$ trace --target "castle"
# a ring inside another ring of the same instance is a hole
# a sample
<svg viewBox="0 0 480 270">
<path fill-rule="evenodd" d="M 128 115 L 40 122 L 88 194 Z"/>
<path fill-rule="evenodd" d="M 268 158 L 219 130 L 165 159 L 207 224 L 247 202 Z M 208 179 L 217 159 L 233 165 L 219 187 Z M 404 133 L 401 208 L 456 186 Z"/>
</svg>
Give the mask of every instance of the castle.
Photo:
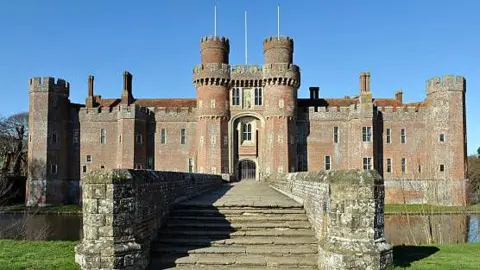
<svg viewBox="0 0 480 270">
<path fill-rule="evenodd" d="M 287 37 L 271 37 L 264 40 L 264 65 L 229 65 L 230 44 L 227 38 L 215 36 L 202 38 L 200 44 L 201 64 L 193 68 L 193 84 L 196 89 L 196 99 L 135 99 L 133 91 L 132 74 L 124 72 L 121 97 L 108 99 L 94 93 L 94 76 L 88 76 L 88 93 L 84 104 L 76 104 L 69 101 L 70 84 L 62 79 L 46 78 L 31 78 L 29 84 L 29 96 L 30 100 L 28 157 L 30 170 L 27 190 L 28 204 L 53 204 L 77 202 L 82 178 L 93 169 L 126 168 L 218 174 L 237 179 L 260 179 L 272 173 L 345 169 L 375 169 L 385 178 L 386 203 L 422 203 L 465 204 L 466 156 L 465 78 L 458 76 L 447 76 L 427 80 L 425 100 L 417 103 L 403 103 L 402 92 L 396 92 L 394 98 L 373 98 L 370 88 L 370 73 L 360 73 L 360 86 L 358 96 L 335 99 L 321 98 L 319 87 L 310 87 L 310 99 L 297 98 L 297 91 L 300 86 L 300 69 L 293 61 L 294 41 Z"/>
</svg>

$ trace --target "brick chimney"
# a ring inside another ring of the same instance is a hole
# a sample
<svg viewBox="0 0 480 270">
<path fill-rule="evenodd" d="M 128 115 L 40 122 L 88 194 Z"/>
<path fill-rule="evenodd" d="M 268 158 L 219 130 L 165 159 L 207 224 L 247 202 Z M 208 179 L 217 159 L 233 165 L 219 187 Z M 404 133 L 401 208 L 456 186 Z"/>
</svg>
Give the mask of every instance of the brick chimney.
<svg viewBox="0 0 480 270">
<path fill-rule="evenodd" d="M 310 92 L 310 99 L 319 99 L 319 87 L 311 87 L 309 88 Z"/>
<path fill-rule="evenodd" d="M 123 74 L 123 82 L 122 99 L 122 103 L 125 104 L 130 105 L 134 100 L 132 92 L 132 79 L 133 77 L 131 73 L 127 71 L 126 70 Z"/>
<path fill-rule="evenodd" d="M 370 92 L 370 73 L 368 72 L 361 72 L 360 75 L 360 93 L 366 93 Z"/>
<path fill-rule="evenodd" d="M 95 106 L 94 93 L 94 76 L 90 75 L 88 77 L 88 92 L 86 100 L 86 107 L 88 108 L 92 108 Z"/>
<path fill-rule="evenodd" d="M 401 103 L 403 103 L 403 94 L 402 90 L 399 90 L 395 92 L 395 99 Z"/>
</svg>

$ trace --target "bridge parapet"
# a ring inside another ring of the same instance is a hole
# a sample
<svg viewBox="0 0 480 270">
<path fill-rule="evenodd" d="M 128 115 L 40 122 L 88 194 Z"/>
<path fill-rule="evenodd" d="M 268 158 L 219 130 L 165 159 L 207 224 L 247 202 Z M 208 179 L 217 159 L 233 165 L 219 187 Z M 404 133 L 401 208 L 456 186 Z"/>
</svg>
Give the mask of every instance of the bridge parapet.
<svg viewBox="0 0 480 270">
<path fill-rule="evenodd" d="M 294 199 L 303 203 L 310 222 L 314 229 L 319 245 L 319 252 L 318 263 L 319 269 L 387 269 L 392 263 L 392 250 L 384 238 L 384 191 L 383 178 L 375 171 L 351 170 L 339 171 L 304 172 L 285 174 L 272 174 L 266 180 L 271 186 Z"/>
<path fill-rule="evenodd" d="M 93 171 L 87 175 L 83 187 L 83 228 L 84 236 L 82 241 L 75 249 L 75 261 L 84 269 L 144 269 L 148 266 L 150 257 L 150 244 L 157 234 L 158 230 L 174 204 L 182 200 L 187 199 L 207 190 L 218 187 L 222 184 L 222 176 L 216 175 L 150 171 L 142 170 L 115 169 L 110 171 L 103 170 Z"/>
</svg>

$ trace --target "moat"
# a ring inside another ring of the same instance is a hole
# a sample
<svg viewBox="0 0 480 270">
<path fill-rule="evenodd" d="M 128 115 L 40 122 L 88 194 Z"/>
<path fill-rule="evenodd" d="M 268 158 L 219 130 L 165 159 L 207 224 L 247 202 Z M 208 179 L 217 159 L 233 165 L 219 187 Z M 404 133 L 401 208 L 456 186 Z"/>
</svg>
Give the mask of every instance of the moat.
<svg viewBox="0 0 480 270">
<path fill-rule="evenodd" d="M 410 214 L 411 215 L 385 215 L 385 233 L 387 241 L 392 245 L 409 244 L 428 244 L 430 234 L 433 242 L 446 243 L 451 243 L 480 242 L 480 214 L 474 214 L 464 215 L 458 214 L 424 215 L 426 216 Z M 82 229 L 82 215 L 71 215 L 42 214 L 31 217 L 19 234 L 19 229 L 5 232 L 0 232 L 0 238 L 9 238 L 18 237 L 30 240 L 80 240 L 83 234 Z M 7 228 L 20 221 L 24 218 L 24 214 L 0 214 L 0 228 Z"/>
</svg>

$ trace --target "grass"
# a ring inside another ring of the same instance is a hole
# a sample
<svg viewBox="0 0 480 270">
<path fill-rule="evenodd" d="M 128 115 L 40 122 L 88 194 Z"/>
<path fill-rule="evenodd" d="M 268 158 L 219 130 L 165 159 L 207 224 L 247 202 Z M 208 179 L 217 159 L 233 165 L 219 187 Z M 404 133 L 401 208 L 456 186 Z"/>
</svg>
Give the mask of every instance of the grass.
<svg viewBox="0 0 480 270">
<path fill-rule="evenodd" d="M 385 214 L 390 214 L 413 213 L 411 214 L 420 213 L 466 213 L 464 212 L 473 213 L 480 213 L 480 204 L 472 205 L 466 207 L 464 206 L 440 206 L 424 204 L 385 204 Z"/>
<path fill-rule="evenodd" d="M 34 210 L 39 212 L 37 213 L 42 213 L 46 214 L 51 213 L 70 213 L 81 214 L 82 212 L 82 206 L 80 205 L 60 205 L 58 206 L 47 206 L 36 209 Z M 24 204 L 20 204 L 16 205 L 13 205 L 0 207 L 0 212 L 7 212 L 12 213 L 19 212 L 24 212 L 29 210 L 31 209 L 27 208 Z"/>
<path fill-rule="evenodd" d="M 0 269 L 10 270 L 31 269 L 39 270 L 44 269 L 81 269 L 74 261 L 74 246 L 79 242 L 71 241 L 34 241 L 12 240 L 0 240 Z M 415 270 L 441 270 L 460 269 L 464 270 L 473 269 L 479 269 L 480 263 L 480 243 L 474 244 L 447 244 L 427 246 L 398 246 L 394 247 L 394 270 L 404 269 Z"/>
<path fill-rule="evenodd" d="M 427 246 L 398 246 L 394 247 L 394 269 L 397 270 L 403 269 L 416 270 L 449 270 L 460 269 L 464 270 L 473 269 L 480 269 L 480 243 L 474 244 L 447 244 Z"/>
<path fill-rule="evenodd" d="M 12 240 L 0 240 L 0 269 L 10 270 L 31 269 L 39 270 L 44 269 L 81 269 L 74 261 L 74 247 L 79 242 L 71 241 L 34 241 Z"/>
</svg>

